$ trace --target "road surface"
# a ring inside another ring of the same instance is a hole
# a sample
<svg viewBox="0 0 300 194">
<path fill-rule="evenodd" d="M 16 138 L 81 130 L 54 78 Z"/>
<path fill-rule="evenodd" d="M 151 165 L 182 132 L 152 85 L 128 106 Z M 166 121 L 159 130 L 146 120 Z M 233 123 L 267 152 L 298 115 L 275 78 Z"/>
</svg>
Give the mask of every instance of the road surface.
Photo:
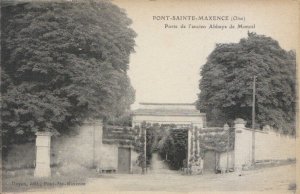
<svg viewBox="0 0 300 194">
<path fill-rule="evenodd" d="M 89 179 L 85 186 L 78 186 L 58 188 L 54 188 L 52 192 L 67 193 L 74 191 L 85 193 L 99 191 L 105 191 L 109 192 L 116 191 L 159 191 L 176 192 L 174 191 L 183 192 L 216 191 L 270 191 L 276 191 L 280 193 L 292 193 L 292 191 L 288 191 L 289 186 L 291 183 L 295 183 L 296 175 L 295 176 L 296 168 L 296 164 L 283 165 L 285 166 L 270 167 L 256 170 L 244 171 L 242 177 L 234 173 L 222 174 L 211 174 L 190 176 L 181 174 L 176 172 L 168 173 L 148 173 L 147 175 L 131 174 L 122 174 L 104 175 L 98 178 Z"/>
</svg>

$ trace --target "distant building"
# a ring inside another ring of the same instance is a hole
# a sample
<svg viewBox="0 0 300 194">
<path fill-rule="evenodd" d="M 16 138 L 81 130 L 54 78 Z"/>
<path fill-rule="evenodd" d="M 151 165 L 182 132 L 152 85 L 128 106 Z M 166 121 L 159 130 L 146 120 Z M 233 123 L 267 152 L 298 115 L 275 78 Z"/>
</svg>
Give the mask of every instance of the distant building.
<svg viewBox="0 0 300 194">
<path fill-rule="evenodd" d="M 133 112 L 132 122 L 132 126 L 139 125 L 144 121 L 148 123 L 171 124 L 193 124 L 193 125 L 201 128 L 206 127 L 206 113 L 200 113 L 200 111 L 196 109 L 196 105 L 193 103 L 140 103 L 140 107 Z"/>
</svg>

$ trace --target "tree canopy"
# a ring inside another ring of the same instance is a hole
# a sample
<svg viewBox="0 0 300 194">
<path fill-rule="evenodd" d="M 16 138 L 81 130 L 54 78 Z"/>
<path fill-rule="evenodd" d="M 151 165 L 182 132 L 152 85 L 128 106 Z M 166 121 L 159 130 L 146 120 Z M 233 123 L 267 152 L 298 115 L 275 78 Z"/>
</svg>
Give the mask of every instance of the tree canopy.
<svg viewBox="0 0 300 194">
<path fill-rule="evenodd" d="M 127 74 L 130 53 L 134 52 L 136 34 L 130 27 L 132 22 L 123 10 L 107 1 L 70 2 L 63 1 L 59 2 L 31 2 L 2 6 L 1 11 L 2 15 L 1 54 L 2 63 L 1 67 L 2 119 L 2 132 L 4 143 L 28 140 L 37 131 L 47 131 L 65 133 L 88 118 L 102 118 L 106 119 L 122 115 L 134 101 L 134 90 L 131 85 L 130 80 Z"/>
<path fill-rule="evenodd" d="M 241 39 L 238 43 L 224 44 L 217 44 L 216 47 L 209 56 L 200 73 L 201 77 L 199 84 L 200 92 L 197 105 L 199 110 L 207 113 L 208 123 L 221 126 L 226 122 L 230 122 L 239 117 L 247 120 L 247 124 L 251 124 L 252 96 L 253 76 L 256 76 L 256 121 L 260 126 L 269 125 L 279 130 L 284 133 L 295 134 L 295 112 L 296 94 L 295 90 L 296 82 L 296 67 L 295 52 L 282 49 L 277 41 L 269 37 L 252 33 L 248 33 L 248 37 Z"/>
</svg>

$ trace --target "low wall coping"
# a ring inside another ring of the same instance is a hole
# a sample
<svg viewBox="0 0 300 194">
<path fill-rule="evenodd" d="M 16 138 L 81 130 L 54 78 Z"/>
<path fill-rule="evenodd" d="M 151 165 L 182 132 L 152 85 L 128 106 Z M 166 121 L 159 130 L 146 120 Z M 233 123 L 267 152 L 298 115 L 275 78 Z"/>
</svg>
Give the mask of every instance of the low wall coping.
<svg viewBox="0 0 300 194">
<path fill-rule="evenodd" d="M 236 124 L 246 124 L 246 121 L 244 119 L 238 118 L 233 122 Z"/>
<path fill-rule="evenodd" d="M 260 133 L 269 134 L 269 132 L 268 131 L 264 131 L 255 129 L 254 130 L 250 128 L 244 128 L 245 130 L 259 132 Z"/>
<path fill-rule="evenodd" d="M 39 131 L 34 134 L 37 136 L 52 136 L 52 133 L 50 132 L 44 131 L 46 132 L 40 131 Z"/>
<path fill-rule="evenodd" d="M 134 149 L 134 146 L 132 145 L 126 145 L 114 144 L 117 145 L 118 149 L 119 147 L 122 148 L 129 148 Z"/>
<path fill-rule="evenodd" d="M 103 125 L 103 121 L 101 120 L 87 120 L 83 122 L 83 124 L 88 125 L 92 125 L 96 124 Z"/>
</svg>

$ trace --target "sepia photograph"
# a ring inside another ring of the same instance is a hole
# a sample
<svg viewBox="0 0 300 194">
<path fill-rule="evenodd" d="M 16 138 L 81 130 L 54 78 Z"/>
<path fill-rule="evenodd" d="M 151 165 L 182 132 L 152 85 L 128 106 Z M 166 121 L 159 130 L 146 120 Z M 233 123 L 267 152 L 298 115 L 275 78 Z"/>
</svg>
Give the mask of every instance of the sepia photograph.
<svg viewBox="0 0 300 194">
<path fill-rule="evenodd" d="M 177 0 L 1 0 L 1 178 L 1 193 L 203 193 L 299 193 L 299 175 L 297 163 L 299 123 L 297 116 L 299 108 L 297 80 L 300 32 L 300 3 L 295 0 L 189 0 L 185 1 Z"/>
</svg>

